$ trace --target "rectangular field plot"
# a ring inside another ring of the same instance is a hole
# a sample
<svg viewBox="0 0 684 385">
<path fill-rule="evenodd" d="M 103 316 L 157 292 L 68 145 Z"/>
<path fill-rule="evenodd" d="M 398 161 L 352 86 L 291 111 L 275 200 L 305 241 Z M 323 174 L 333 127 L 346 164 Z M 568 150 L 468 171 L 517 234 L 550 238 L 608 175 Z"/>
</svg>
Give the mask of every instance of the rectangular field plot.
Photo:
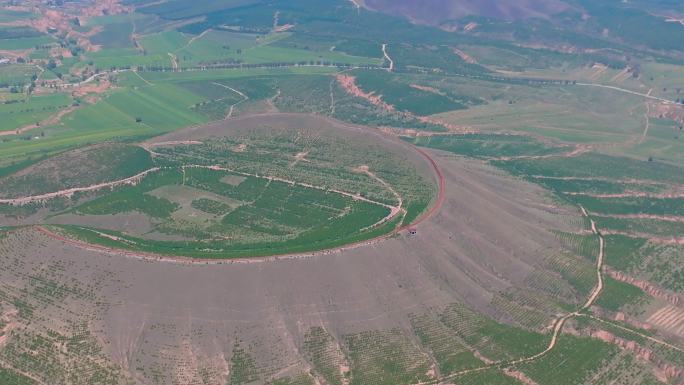
<svg viewBox="0 0 684 385">
<path fill-rule="evenodd" d="M 92 43 L 102 46 L 106 49 L 113 48 L 123 48 L 132 47 L 133 43 L 131 39 L 131 35 L 134 29 L 133 24 L 129 21 L 123 21 L 115 23 L 107 24 L 103 26 L 103 31 L 95 35 L 91 39 Z"/>
<path fill-rule="evenodd" d="M 0 66 L 0 88 L 5 88 L 15 86 L 19 86 L 27 84 L 31 81 L 32 76 L 39 74 L 39 68 L 33 65 L 17 64 L 4 64 Z M 14 91 L 22 92 L 24 90 L 18 89 Z"/>
<path fill-rule="evenodd" d="M 65 94 L 52 94 L 41 96 L 34 96 L 29 99 L 7 104 L 0 104 L 0 115 L 2 115 L 0 122 L 0 131 L 14 130 L 26 125 L 32 125 L 57 113 L 62 109 L 68 107 L 71 103 L 71 98 Z"/>
<path fill-rule="evenodd" d="M 496 322 L 459 304 L 455 304 L 446 308 L 439 316 L 442 323 L 450 329 L 469 346 L 475 349 L 484 356 L 493 360 L 508 359 L 532 355 L 544 349 L 548 342 L 549 336 Z"/>
<path fill-rule="evenodd" d="M 277 85 L 282 78 L 290 78 L 288 77 L 262 76 L 257 76 L 244 79 L 228 79 L 206 80 L 187 81 L 177 84 L 202 97 L 213 100 L 227 98 L 237 101 L 244 100 L 245 96 L 252 100 L 258 100 L 267 98 L 275 95 Z M 298 77 L 300 80 L 305 81 L 302 77 Z"/>
<path fill-rule="evenodd" d="M 538 160 L 517 160 L 506 162 L 497 162 L 496 165 L 519 175 L 527 175 L 551 177 L 569 177 L 590 178 L 588 177 L 619 179 L 639 179 L 667 183 L 671 182 L 684 183 L 684 173 L 680 167 L 658 162 L 650 162 L 637 160 L 629 158 L 616 157 L 595 153 L 591 153 L 575 157 L 563 158 L 554 158 Z"/>
<path fill-rule="evenodd" d="M 349 55 L 342 52 L 332 51 L 328 49 L 318 50 L 278 46 L 272 44 L 281 40 L 286 40 L 290 35 L 286 33 L 264 35 L 258 34 L 238 33 L 229 31 L 209 30 L 190 38 L 177 32 L 163 32 L 159 34 L 146 36 L 141 43 L 149 54 L 163 56 L 171 54 L 177 56 L 181 66 L 239 63 L 251 64 L 268 63 L 292 63 L 318 61 L 352 64 L 356 65 L 363 64 L 381 65 L 380 58 L 370 58 Z"/>
<path fill-rule="evenodd" d="M 435 88 L 406 82 L 402 77 L 391 75 L 385 72 L 375 71 L 356 71 L 352 73 L 356 78 L 356 82 L 361 89 L 366 92 L 373 92 L 382 96 L 384 101 L 402 111 L 407 111 L 420 116 L 430 115 L 453 110 L 465 109 L 467 104 L 473 101 L 466 98 L 461 99 L 457 96 Z"/>
<path fill-rule="evenodd" d="M 193 94 L 168 84 L 161 84 L 136 90 L 128 89 L 117 92 L 96 104 L 88 106 L 77 111 L 65 121 L 68 126 L 78 130 L 91 130 L 101 127 L 109 129 L 122 128 L 137 128 L 141 131 L 151 128 L 160 131 L 165 131 L 206 121 L 203 116 L 195 113 L 189 107 L 203 100 Z M 141 119 L 137 123 L 136 119 Z"/>
<path fill-rule="evenodd" d="M 429 369 L 429 362 L 424 354 L 399 330 L 389 330 L 387 331 L 371 331 L 347 336 L 345 340 L 351 363 L 351 370 L 353 374 L 350 384 L 355 385 L 375 384 L 380 385 L 390 385 L 426 381 L 430 379 L 426 374 Z"/>
<path fill-rule="evenodd" d="M 233 231 L 241 232 L 244 228 L 252 234 L 261 233 L 267 238 L 275 237 L 296 238 L 300 236 L 310 239 L 333 237 L 333 233 L 327 234 L 334 229 L 342 234 L 351 233 L 372 225 L 389 214 L 389 210 L 383 206 L 362 202 L 356 202 L 352 199 L 336 193 L 298 186 L 293 186 L 288 183 L 267 180 L 262 178 L 248 177 L 236 186 L 223 182 L 215 183 L 231 175 L 217 172 L 198 172 L 192 169 L 188 174 L 187 185 L 203 188 L 245 203 L 225 216 L 221 222 L 224 231 Z"/>
<path fill-rule="evenodd" d="M 170 53 L 176 52 L 178 50 L 189 44 L 190 39 L 176 30 L 172 31 L 168 31 L 144 36 L 140 39 L 140 43 L 145 51 L 147 55 L 157 55 L 164 56 Z"/>
<path fill-rule="evenodd" d="M 25 11 L 18 11 L 6 9 L 0 9 L 0 22 L 3 23 L 32 18 L 36 16 L 36 14 L 31 12 Z"/>
<path fill-rule="evenodd" d="M 101 70 L 108 70 L 114 68 L 134 68 L 138 66 L 150 67 L 171 68 L 171 63 L 168 55 L 155 54 L 145 55 L 134 48 L 130 47 L 121 47 L 102 50 L 97 52 L 91 52 L 87 54 L 87 58 L 92 61 L 94 66 Z M 86 66 L 87 62 L 82 61 L 74 65 L 74 69 Z"/>
<path fill-rule="evenodd" d="M 679 216 L 684 215 L 684 198 L 657 198 L 635 197 L 607 198 L 597 198 L 586 196 L 573 196 L 572 200 L 584 206 L 588 211 L 599 214 L 615 214 L 619 215 L 638 214 L 662 215 Z"/>
<path fill-rule="evenodd" d="M 440 374 L 447 375 L 464 369 L 482 366 L 483 362 L 475 357 L 463 340 L 440 320 L 436 317 L 431 315 L 426 314 L 424 315 L 415 315 L 410 319 L 413 330 L 423 345 L 431 351 L 439 367 Z"/>
<path fill-rule="evenodd" d="M 556 384 L 582 384 L 603 367 L 605 362 L 619 353 L 618 348 L 601 341 L 595 339 L 575 337 L 568 335 L 560 335 L 557 345 L 551 352 L 532 363 L 520 365 L 519 369 L 538 383 L 551 385 Z"/>
<path fill-rule="evenodd" d="M 205 191 L 183 185 L 166 185 L 146 193 L 152 196 L 170 201 L 180 206 L 180 209 L 174 211 L 171 217 L 175 219 L 187 220 L 199 224 L 215 220 L 216 216 L 227 213 L 240 205 L 240 203 L 232 199 Z"/>
<path fill-rule="evenodd" d="M 55 39 L 47 35 L 41 35 L 39 36 L 23 37 L 4 39 L 0 39 L 0 50 L 6 50 L 10 51 L 19 50 L 29 50 L 34 48 L 37 46 L 41 46 L 53 43 L 55 42 Z"/>
</svg>

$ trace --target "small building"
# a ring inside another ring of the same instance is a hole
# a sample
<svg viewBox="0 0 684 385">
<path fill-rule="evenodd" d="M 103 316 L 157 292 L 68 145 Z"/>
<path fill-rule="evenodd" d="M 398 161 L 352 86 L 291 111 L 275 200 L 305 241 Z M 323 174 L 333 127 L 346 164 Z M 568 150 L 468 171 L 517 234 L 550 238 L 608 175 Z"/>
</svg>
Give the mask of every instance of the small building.
<svg viewBox="0 0 684 385">
<path fill-rule="evenodd" d="M 10 59 L 6 58 L 0 58 L 0 64 L 6 64 L 10 63 Z"/>
<path fill-rule="evenodd" d="M 417 233 L 417 229 L 415 228 L 408 228 L 408 234 L 411 235 L 416 235 Z"/>
</svg>

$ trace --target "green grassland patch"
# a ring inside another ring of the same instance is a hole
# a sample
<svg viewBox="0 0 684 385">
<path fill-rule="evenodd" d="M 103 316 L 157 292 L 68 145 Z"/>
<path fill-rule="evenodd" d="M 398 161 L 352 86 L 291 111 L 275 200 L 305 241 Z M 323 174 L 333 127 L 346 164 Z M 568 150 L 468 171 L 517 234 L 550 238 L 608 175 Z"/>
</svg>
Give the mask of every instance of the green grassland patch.
<svg viewBox="0 0 684 385">
<path fill-rule="evenodd" d="M 135 175 L 152 167 L 152 163 L 149 153 L 140 147 L 116 143 L 110 143 L 69 151 L 47 159 L 0 179 L 0 185 L 5 197 L 18 197 L 35 195 L 52 192 L 74 187 L 83 187 L 99 183 L 119 180 Z"/>
<path fill-rule="evenodd" d="M 616 312 L 622 310 L 624 306 L 631 305 L 643 305 L 648 302 L 650 297 L 639 288 L 633 285 L 613 279 L 610 277 L 604 277 L 604 288 L 597 300 L 596 305 L 600 306 L 610 311 Z"/>
<path fill-rule="evenodd" d="M 555 349 L 531 363 L 519 365 L 519 369 L 538 383 L 551 385 L 558 384 L 568 385 L 573 384 L 581 384 L 602 367 L 602 363 L 609 359 L 619 352 L 618 348 L 601 341 L 585 337 L 577 337 L 563 333 L 559 338 Z"/>
<path fill-rule="evenodd" d="M 537 156 L 553 154 L 564 150 L 558 147 L 551 147 L 540 142 L 532 138 L 524 136 L 493 134 L 466 134 L 464 135 L 437 135 L 424 137 L 408 138 L 402 138 L 405 140 L 410 141 L 417 145 L 447 151 L 466 156 L 484 159 L 495 157 L 520 156 Z"/>
</svg>

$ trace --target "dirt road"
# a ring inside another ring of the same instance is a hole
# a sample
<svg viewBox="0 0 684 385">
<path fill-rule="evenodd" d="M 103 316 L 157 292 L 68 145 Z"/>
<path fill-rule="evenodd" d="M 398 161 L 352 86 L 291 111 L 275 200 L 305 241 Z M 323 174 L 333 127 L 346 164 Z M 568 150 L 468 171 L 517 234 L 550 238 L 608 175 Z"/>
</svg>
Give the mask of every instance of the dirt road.
<svg viewBox="0 0 684 385">
<path fill-rule="evenodd" d="M 242 97 L 243 99 L 231 105 L 228 113 L 225 118 L 226 119 L 230 118 L 234 115 L 233 114 L 235 107 L 244 102 L 248 101 L 249 97 L 240 91 L 234 88 L 217 82 L 213 82 L 212 84 L 228 89 L 235 93 L 236 93 Z"/>
<path fill-rule="evenodd" d="M 597 258 L 597 264 L 596 268 L 597 278 L 597 283 L 584 305 L 576 312 L 572 315 L 578 315 L 578 313 L 589 308 L 597 299 L 603 289 L 603 272 L 604 246 L 605 240 L 598 230 L 594 220 L 590 218 L 587 212 L 583 206 L 580 206 L 582 214 L 585 218 L 589 218 L 591 225 L 592 233 L 598 236 L 599 242 L 599 252 Z"/>
<path fill-rule="evenodd" d="M 394 62 L 389 55 L 387 51 L 387 45 L 388 44 L 384 43 L 382 45 L 382 50 L 384 58 L 389 62 L 389 67 L 386 69 L 390 72 L 392 72 L 394 68 Z"/>
<path fill-rule="evenodd" d="M 120 180 L 109 182 L 101 183 L 83 187 L 75 187 L 54 192 L 31 196 L 16 198 L 0 199 L 0 204 L 22 205 L 34 202 L 40 202 L 59 197 L 69 197 L 76 193 L 83 192 L 96 191 L 105 188 L 110 188 L 129 184 L 136 184 L 144 177 L 150 173 L 160 170 L 160 167 L 154 167 L 130 177 Z"/>
<path fill-rule="evenodd" d="M 436 380 L 422 383 L 420 385 L 432 385 L 442 383 L 466 374 L 482 371 L 493 368 L 500 368 L 534 361 L 546 355 L 554 349 L 565 324 L 571 318 L 584 315 L 583 311 L 586 310 L 593 305 L 603 289 L 603 274 L 604 240 L 593 219 L 589 218 L 589 213 L 580 205 L 580 210 L 583 216 L 590 219 L 592 233 L 599 237 L 599 251 L 597 257 L 596 271 L 597 275 L 597 283 L 584 304 L 577 310 L 571 313 L 566 314 L 556 319 L 553 324 L 553 329 L 549 343 L 544 350 L 529 357 L 524 357 L 512 360 L 505 360 L 493 362 L 480 367 L 457 372 Z"/>
<path fill-rule="evenodd" d="M 307 183 L 299 182 L 279 177 L 242 172 L 232 169 L 215 165 L 216 166 L 193 165 L 187 165 L 182 167 L 183 169 L 190 168 L 201 168 L 220 171 L 225 171 L 244 176 L 265 179 L 269 181 L 275 181 L 285 183 L 294 186 L 299 186 L 316 190 L 335 193 L 352 199 L 382 206 L 390 210 L 390 214 L 376 223 L 368 227 L 375 227 L 391 219 L 403 210 L 402 205 L 403 201 L 399 195 L 388 183 L 368 171 L 369 177 L 374 178 L 398 198 L 398 206 L 393 206 L 364 197 L 359 194 L 336 189 L 332 189 Z"/>
<path fill-rule="evenodd" d="M 582 83 L 578 82 L 574 85 L 585 86 L 596 87 L 608 89 L 630 94 L 643 97 L 649 99 L 660 101 L 667 104 L 676 104 L 675 101 L 646 94 L 633 91 L 618 87 L 600 84 L 592 83 Z"/>
<path fill-rule="evenodd" d="M 645 127 L 641 136 L 638 142 L 638 144 L 639 144 L 643 143 L 647 136 L 650 128 L 650 116 L 649 118 L 650 112 L 650 106 L 648 102 L 646 102 L 646 112 L 644 116 L 645 118 Z M 650 95 L 650 90 L 649 93 Z"/>
</svg>

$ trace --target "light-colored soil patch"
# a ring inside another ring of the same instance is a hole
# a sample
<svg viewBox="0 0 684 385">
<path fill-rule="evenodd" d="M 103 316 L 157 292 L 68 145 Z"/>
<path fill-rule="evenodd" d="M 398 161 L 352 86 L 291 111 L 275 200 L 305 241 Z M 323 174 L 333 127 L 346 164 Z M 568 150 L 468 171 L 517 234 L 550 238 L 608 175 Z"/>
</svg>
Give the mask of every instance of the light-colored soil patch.
<svg viewBox="0 0 684 385">
<path fill-rule="evenodd" d="M 504 369 L 503 373 L 508 376 L 516 379 L 524 384 L 529 385 L 539 385 L 538 383 L 530 378 L 524 373 L 520 371 L 509 368 L 505 370 Z"/>
<path fill-rule="evenodd" d="M 68 213 L 49 218 L 46 222 L 50 224 L 56 224 L 77 225 L 89 227 L 122 232 L 131 235 L 142 235 L 154 229 L 154 223 L 150 217 L 141 213 L 134 212 L 132 213 L 119 213 L 111 215 L 81 215 Z"/>
<path fill-rule="evenodd" d="M 470 32 L 472 31 L 479 26 L 479 24 L 475 22 L 470 22 L 464 26 L 463 30 L 466 32 Z"/>
<path fill-rule="evenodd" d="M 463 60 L 467 63 L 472 64 L 477 64 L 477 61 L 471 56 L 459 49 L 455 48 L 453 48 L 453 52 L 457 55 Z"/>
<path fill-rule="evenodd" d="M 446 94 L 445 93 L 436 88 L 433 87 L 416 84 L 410 84 L 410 87 L 423 91 L 432 93 L 444 96 Z"/>
<path fill-rule="evenodd" d="M 247 178 L 246 176 L 238 175 L 229 175 L 222 177 L 220 180 L 220 182 L 228 184 L 232 186 L 238 186 Z"/>
<path fill-rule="evenodd" d="M 0 321 L 4 326 L 0 328 L 0 348 L 2 348 L 7 342 L 9 338 L 11 331 L 18 326 L 17 318 L 18 314 L 18 310 L 13 306 L 9 304 L 4 302 L 0 302 L 1 305 L 0 310 L 2 311 L 0 314 Z"/>
<path fill-rule="evenodd" d="M 103 79 L 98 82 L 81 85 L 76 88 L 72 93 L 74 96 L 81 97 L 92 93 L 99 94 L 103 93 L 112 87 L 112 85 L 110 81 L 106 79 Z"/>
<path fill-rule="evenodd" d="M 146 193 L 159 198 L 166 199 L 181 206 L 181 208 L 172 213 L 172 217 L 177 220 L 189 221 L 193 223 L 202 224 L 216 219 L 216 215 L 199 210 L 191 206 L 193 201 L 201 199 L 207 199 L 223 203 L 234 209 L 240 205 L 241 203 L 233 199 L 206 191 L 183 185 L 166 185 Z"/>
<path fill-rule="evenodd" d="M 648 323 L 665 330 L 680 337 L 684 337 L 684 308 L 673 305 L 666 305 L 651 315 L 646 321 Z"/>
<path fill-rule="evenodd" d="M 310 160 L 306 159 L 306 156 L 310 153 L 308 151 L 304 152 L 300 152 L 296 154 L 295 153 L 294 160 L 289 166 L 290 168 L 295 166 L 300 162 L 310 162 Z"/>
<path fill-rule="evenodd" d="M 596 63 L 592 66 L 592 70 L 594 70 L 593 74 L 591 74 L 589 78 L 592 80 L 597 80 L 606 70 L 607 72 L 608 67 L 600 63 Z"/>
<path fill-rule="evenodd" d="M 349 75 L 337 74 L 336 78 L 338 82 L 346 92 L 353 96 L 361 98 L 382 109 L 389 112 L 395 112 L 396 110 L 394 106 L 383 101 L 382 95 L 376 95 L 374 91 L 368 92 L 364 92 L 356 83 L 356 78 Z M 444 127 L 453 132 L 468 133 L 474 132 L 471 127 L 450 123 L 434 117 L 428 116 L 416 116 L 408 112 L 403 111 L 399 113 L 408 118 L 416 119 L 423 123 L 436 125 Z"/>
<path fill-rule="evenodd" d="M 631 75 L 632 68 L 628 66 L 621 71 L 610 79 L 611 82 L 616 82 L 621 83 L 628 79 Z"/>
<path fill-rule="evenodd" d="M 356 83 L 356 78 L 350 75 L 338 74 L 336 78 L 338 82 L 348 93 L 352 95 L 366 100 L 372 104 L 381 108 L 388 111 L 394 111 L 395 107 L 383 101 L 381 95 L 377 95 L 373 92 L 367 93 L 360 89 Z"/>
<path fill-rule="evenodd" d="M 649 116 L 653 118 L 663 118 L 670 119 L 680 124 L 684 124 L 684 107 L 683 105 L 667 103 L 652 103 L 648 112 Z"/>
<path fill-rule="evenodd" d="M 630 237 L 640 238 L 647 239 L 651 242 L 662 244 L 677 245 L 684 245 L 684 237 L 671 237 L 661 236 L 663 237 L 654 236 L 651 234 L 639 232 L 631 232 L 616 230 L 605 229 L 601 231 L 605 235 L 622 235 Z"/>
</svg>

